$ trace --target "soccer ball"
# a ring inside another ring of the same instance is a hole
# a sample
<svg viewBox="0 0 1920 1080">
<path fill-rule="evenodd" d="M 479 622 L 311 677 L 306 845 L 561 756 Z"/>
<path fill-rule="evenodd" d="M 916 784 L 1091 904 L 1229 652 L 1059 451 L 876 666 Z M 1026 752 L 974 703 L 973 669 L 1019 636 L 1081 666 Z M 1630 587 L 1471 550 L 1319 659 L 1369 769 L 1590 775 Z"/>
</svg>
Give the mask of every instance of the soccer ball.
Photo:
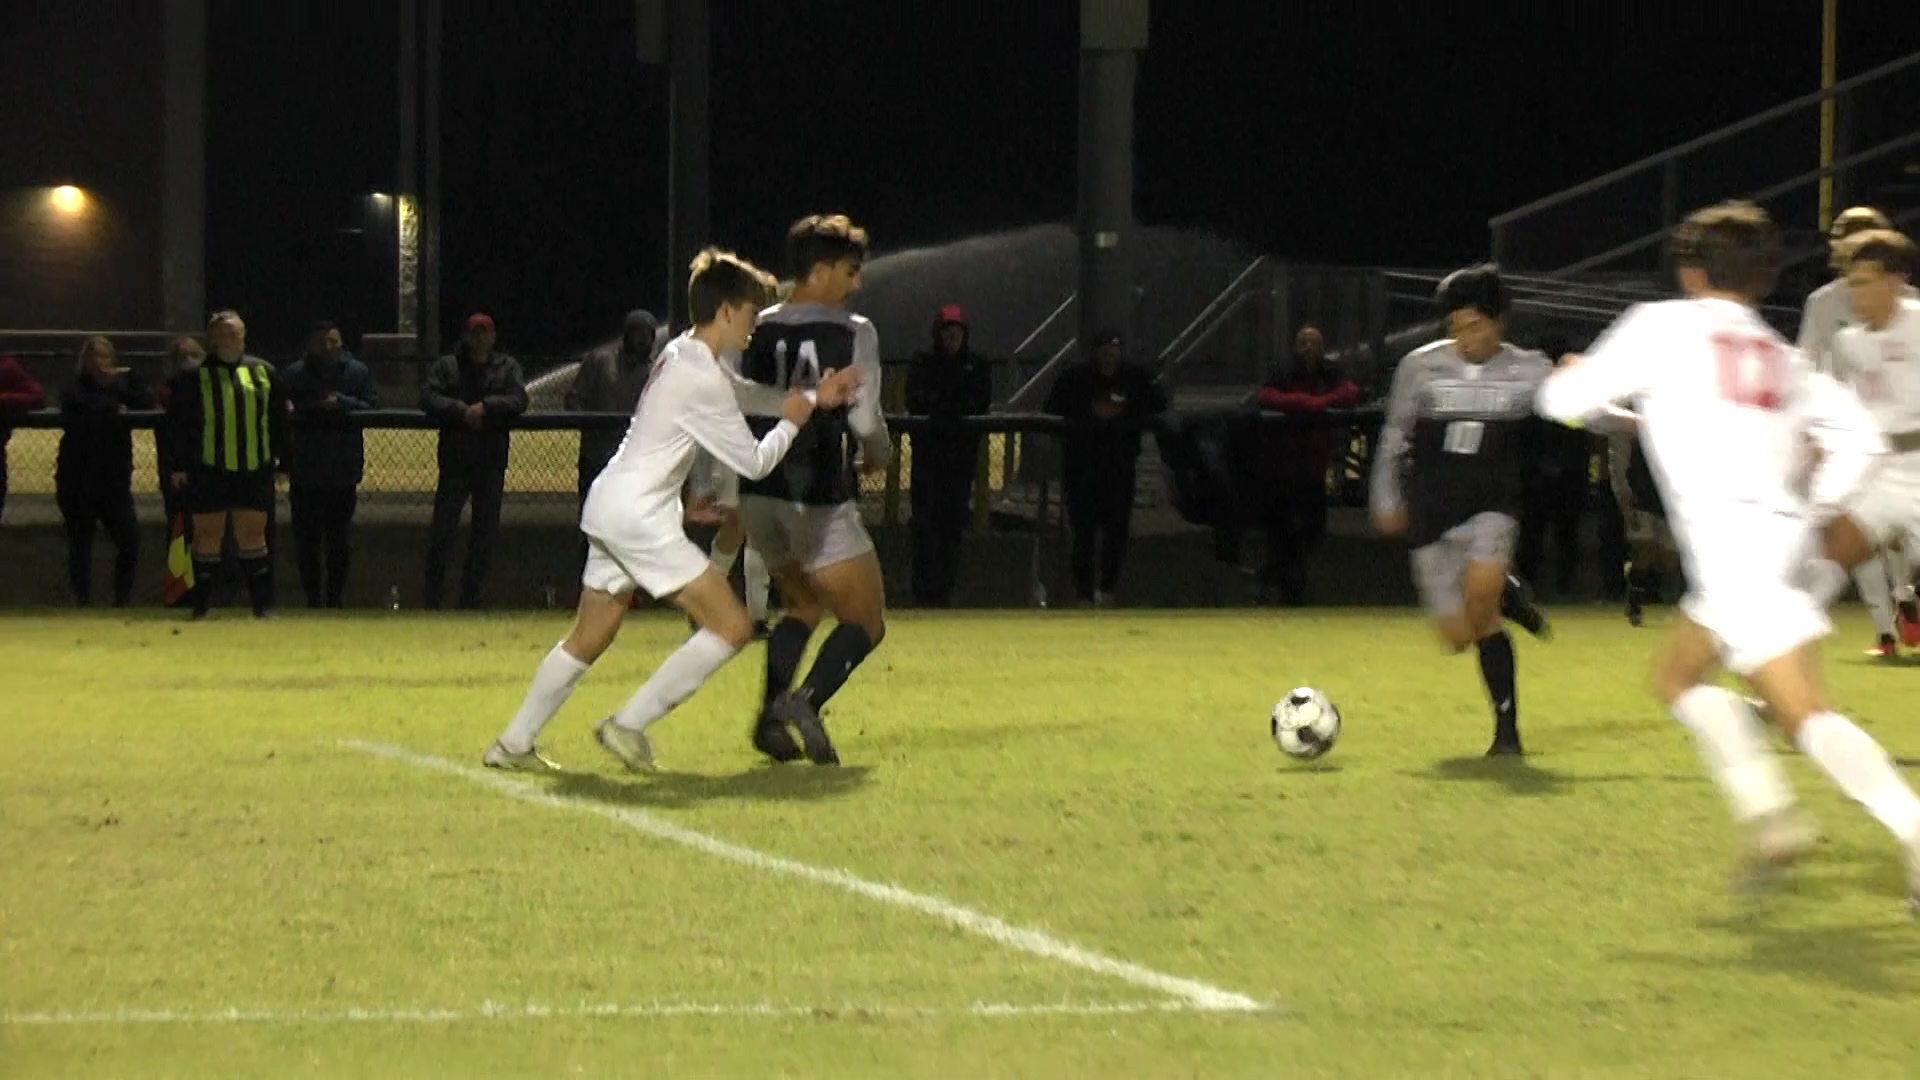
<svg viewBox="0 0 1920 1080">
<path fill-rule="evenodd" d="M 1271 715 L 1271 736 L 1282 752 L 1297 759 L 1308 760 L 1319 757 L 1331 749 L 1338 737 L 1341 727 L 1341 716 L 1336 706 L 1319 690 L 1309 687 L 1295 689 L 1274 705 Z"/>
</svg>

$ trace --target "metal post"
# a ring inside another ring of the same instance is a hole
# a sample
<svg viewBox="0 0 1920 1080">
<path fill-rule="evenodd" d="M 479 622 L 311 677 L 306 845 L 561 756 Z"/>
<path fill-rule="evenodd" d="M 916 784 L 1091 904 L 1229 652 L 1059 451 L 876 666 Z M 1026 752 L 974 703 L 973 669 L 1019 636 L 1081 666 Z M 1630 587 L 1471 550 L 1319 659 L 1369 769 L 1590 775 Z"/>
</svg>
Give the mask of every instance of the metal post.
<svg viewBox="0 0 1920 1080">
<path fill-rule="evenodd" d="M 709 236 L 709 122 L 710 32 L 709 0 L 670 0 L 668 53 L 669 65 L 669 154 L 667 276 L 668 297 L 665 306 L 672 327 L 683 327 L 687 321 L 685 286 L 688 264 Z"/>
<path fill-rule="evenodd" d="M 1837 0 L 1823 0 L 1822 17 L 1822 40 L 1821 83 L 1823 92 L 1831 92 L 1835 83 L 1837 63 Z M 1836 118 L 1836 99 L 1830 96 L 1821 103 L 1820 122 L 1820 165 L 1822 169 L 1830 168 L 1834 162 Z M 1834 180 L 1829 176 L 1819 180 L 1819 229 L 1824 234 L 1830 227 L 1834 212 Z"/>
<path fill-rule="evenodd" d="M 1135 300 L 1130 245 L 1133 229 L 1133 145 L 1134 99 L 1138 52 L 1146 47 L 1149 0 L 1082 0 L 1078 163 L 1079 188 L 1078 217 L 1080 336 L 1082 343 L 1103 330 L 1117 330 L 1132 346 Z"/>
<path fill-rule="evenodd" d="M 161 208 L 161 265 L 162 323 L 169 332 L 184 333 L 201 329 L 206 317 L 205 283 L 207 0 L 166 0 L 162 7 L 163 89 Z"/>
<path fill-rule="evenodd" d="M 440 112 L 441 56 L 443 36 L 443 0 L 422 0 L 424 8 L 421 123 L 420 128 L 422 142 L 419 209 L 420 340 L 424 356 L 436 356 L 440 350 L 441 317 L 440 312 L 441 272 L 440 249 L 441 221 L 440 211 L 441 135 Z"/>
</svg>

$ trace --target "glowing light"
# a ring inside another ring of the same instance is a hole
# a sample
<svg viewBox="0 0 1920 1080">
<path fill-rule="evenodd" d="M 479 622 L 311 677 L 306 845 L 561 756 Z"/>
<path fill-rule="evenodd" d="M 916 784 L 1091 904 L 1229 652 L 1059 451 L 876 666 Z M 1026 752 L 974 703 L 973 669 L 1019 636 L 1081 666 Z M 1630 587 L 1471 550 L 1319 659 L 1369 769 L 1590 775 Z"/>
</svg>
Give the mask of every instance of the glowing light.
<svg viewBox="0 0 1920 1080">
<path fill-rule="evenodd" d="M 86 209 L 88 201 L 86 193 L 81 189 L 72 185 L 62 185 L 51 190 L 49 200 L 53 208 L 62 214 L 70 216 L 80 214 Z"/>
</svg>

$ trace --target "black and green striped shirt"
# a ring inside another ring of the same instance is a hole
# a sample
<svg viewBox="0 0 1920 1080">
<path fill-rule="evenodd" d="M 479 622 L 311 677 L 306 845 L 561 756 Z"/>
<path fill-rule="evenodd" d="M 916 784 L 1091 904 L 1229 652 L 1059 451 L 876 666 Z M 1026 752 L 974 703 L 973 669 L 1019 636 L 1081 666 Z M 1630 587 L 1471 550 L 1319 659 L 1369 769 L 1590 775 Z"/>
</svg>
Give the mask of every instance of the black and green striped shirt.
<svg viewBox="0 0 1920 1080">
<path fill-rule="evenodd" d="M 283 389 L 277 384 L 271 366 L 256 358 L 244 355 L 236 363 L 209 357 L 194 369 L 180 373 L 172 380 L 168 419 L 175 451 L 174 461 L 192 471 L 251 473 L 273 469 L 287 454 L 287 403 Z"/>
</svg>

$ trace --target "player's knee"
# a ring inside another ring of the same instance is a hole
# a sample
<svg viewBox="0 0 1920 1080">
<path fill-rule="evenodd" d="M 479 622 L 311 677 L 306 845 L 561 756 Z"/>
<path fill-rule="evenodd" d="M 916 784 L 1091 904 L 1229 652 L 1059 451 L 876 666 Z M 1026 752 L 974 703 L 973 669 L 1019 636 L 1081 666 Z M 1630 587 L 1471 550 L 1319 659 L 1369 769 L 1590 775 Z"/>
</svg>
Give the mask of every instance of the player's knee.
<svg viewBox="0 0 1920 1080">
<path fill-rule="evenodd" d="M 726 612 L 718 616 L 703 628 L 723 639 L 735 653 L 745 647 L 752 639 L 753 627 L 750 619 L 743 610 Z"/>
</svg>

